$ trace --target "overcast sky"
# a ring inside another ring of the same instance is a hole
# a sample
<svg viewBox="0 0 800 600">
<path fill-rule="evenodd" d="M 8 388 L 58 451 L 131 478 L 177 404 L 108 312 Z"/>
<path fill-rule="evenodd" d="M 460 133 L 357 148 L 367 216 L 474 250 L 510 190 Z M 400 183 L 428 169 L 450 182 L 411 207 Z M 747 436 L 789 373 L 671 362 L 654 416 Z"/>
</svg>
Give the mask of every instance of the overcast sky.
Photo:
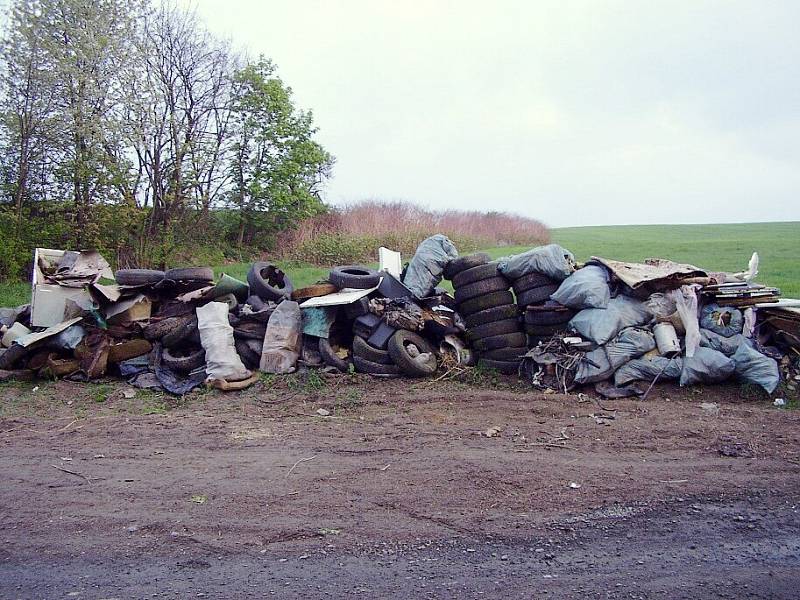
<svg viewBox="0 0 800 600">
<path fill-rule="evenodd" d="M 255 56 L 262 53 L 276 62 L 282 79 L 293 88 L 299 106 L 313 109 L 321 143 L 338 158 L 326 199 L 335 204 L 373 197 L 410 200 L 431 207 L 513 211 L 540 219 L 552 226 L 607 224 L 800 220 L 800 2 L 794 1 L 554 1 L 348 1 L 185 0 L 195 6 L 210 28 Z"/>
</svg>

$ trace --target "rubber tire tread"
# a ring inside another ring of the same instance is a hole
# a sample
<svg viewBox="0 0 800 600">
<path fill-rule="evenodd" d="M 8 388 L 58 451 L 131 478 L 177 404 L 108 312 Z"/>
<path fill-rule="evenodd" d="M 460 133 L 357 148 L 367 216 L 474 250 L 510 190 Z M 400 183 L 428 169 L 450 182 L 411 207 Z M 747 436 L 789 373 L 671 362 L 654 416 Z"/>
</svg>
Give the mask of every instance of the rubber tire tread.
<svg viewBox="0 0 800 600">
<path fill-rule="evenodd" d="M 213 269 L 209 267 L 191 267 L 187 268 L 176 268 L 167 270 L 164 274 L 164 279 L 172 281 L 214 281 L 214 276 Z"/>
<path fill-rule="evenodd" d="M 157 283 L 164 279 L 165 271 L 146 269 L 121 269 L 115 272 L 115 280 L 119 285 L 128 286 L 135 286 L 152 285 Z"/>
<path fill-rule="evenodd" d="M 478 361 L 478 366 L 494 369 L 501 373 L 508 375 L 519 374 L 520 361 L 504 361 L 481 358 Z"/>
<path fill-rule="evenodd" d="M 467 316 L 471 315 L 480 311 L 495 307 L 514 303 L 514 295 L 509 291 L 498 291 L 468 300 L 458 305 L 458 309 L 461 314 Z"/>
<path fill-rule="evenodd" d="M 499 276 L 498 263 L 494 262 L 489 263 L 466 269 L 456 274 L 453 278 L 452 283 L 453 287 L 457 289 L 464 286 L 487 278 Z"/>
<path fill-rule="evenodd" d="M 444 279 L 452 280 L 459 272 L 481 265 L 489 263 L 491 261 L 491 257 L 485 253 L 475 253 L 454 259 L 447 263 L 443 271 Z"/>
<path fill-rule="evenodd" d="M 255 352 L 248 343 L 250 340 L 240 339 L 235 341 L 235 348 L 237 353 L 247 368 L 252 370 L 258 368 L 260 364 L 260 354 Z"/>
<path fill-rule="evenodd" d="M 551 295 L 557 290 L 559 286 L 555 284 L 541 286 L 532 288 L 517 295 L 517 302 L 521 307 L 526 306 L 533 305 L 547 301 Z"/>
<path fill-rule="evenodd" d="M 160 321 L 148 324 L 143 331 L 143 336 L 149 341 L 155 341 L 161 339 L 180 325 L 183 321 L 185 317 L 179 317 L 168 317 Z"/>
<path fill-rule="evenodd" d="M 9 370 L 18 362 L 30 353 L 30 349 L 13 342 L 10 347 L 6 349 L 5 353 L 0 354 L 0 369 Z"/>
<path fill-rule="evenodd" d="M 325 364 L 335 368 L 342 372 L 348 373 L 350 361 L 341 358 L 336 355 L 328 339 L 324 338 L 319 338 L 319 351 Z"/>
<path fill-rule="evenodd" d="M 388 351 L 382 350 L 371 345 L 365 339 L 357 335 L 353 339 L 353 355 L 374 363 L 391 365 L 395 364 Z"/>
<path fill-rule="evenodd" d="M 375 375 L 401 375 L 402 373 L 401 369 L 396 364 L 386 364 L 376 363 L 365 359 L 359 356 L 354 356 L 352 361 L 357 372 Z"/>
<path fill-rule="evenodd" d="M 537 273 L 532 273 L 513 280 L 512 286 L 516 294 L 520 294 L 530 289 L 547 285 L 559 284 L 556 281 L 544 275 Z"/>
<path fill-rule="evenodd" d="M 290 296 L 294 289 L 291 281 L 287 275 L 274 264 L 267 262 L 260 261 L 252 264 L 246 278 L 250 288 L 250 293 L 256 295 L 266 301 L 279 301 Z M 271 285 L 262 275 L 262 271 L 271 267 L 283 273 L 284 288 L 279 288 Z"/>
<path fill-rule="evenodd" d="M 545 341 L 551 339 L 551 336 L 539 336 L 527 334 L 527 344 L 529 348 L 535 348 L 540 341 Z"/>
<path fill-rule="evenodd" d="M 380 280 L 380 276 L 377 271 L 361 265 L 344 265 L 334 267 L 330 272 L 329 277 L 329 281 L 339 289 L 347 288 L 360 289 L 368 289 L 377 286 Z M 349 273 L 346 271 L 361 271 L 364 273 Z"/>
<path fill-rule="evenodd" d="M 518 332 L 516 333 L 506 334 L 483 338 L 477 341 L 472 344 L 478 351 L 484 353 L 493 350 L 506 347 L 521 347 L 525 345 L 527 341 L 524 333 Z"/>
<path fill-rule="evenodd" d="M 505 305 L 497 306 L 474 313 L 463 318 L 468 329 L 476 327 L 488 323 L 513 318 L 518 318 L 520 313 L 519 308 L 516 304 L 509 304 Z"/>
<path fill-rule="evenodd" d="M 410 331 L 401 329 L 394 333 L 388 342 L 388 351 L 395 364 L 399 367 L 403 374 L 413 377 L 426 377 L 434 374 L 438 367 L 435 355 L 435 350 L 432 345 L 419 335 Z M 405 342 L 415 344 L 421 353 L 431 353 L 431 361 L 423 364 L 411 357 L 407 352 L 405 346 Z"/>
<path fill-rule="evenodd" d="M 566 330 L 565 325 L 539 325 L 525 324 L 524 329 L 525 333 L 532 336 L 551 336 L 556 333 L 562 332 Z"/>
<path fill-rule="evenodd" d="M 503 277 L 499 276 L 481 280 L 462 287 L 455 290 L 455 299 L 457 303 L 461 303 L 472 298 L 498 291 L 504 291 L 509 289 L 509 284 Z"/>
<path fill-rule="evenodd" d="M 568 323 L 576 313 L 575 311 L 561 309 L 559 310 L 538 310 L 534 311 L 530 310 L 525 310 L 524 323 L 532 325 L 559 325 Z"/>
<path fill-rule="evenodd" d="M 186 373 L 190 372 L 204 365 L 206 361 L 204 348 L 200 347 L 186 356 L 174 356 L 168 348 L 164 348 L 162 354 L 162 364 L 166 367 L 175 371 Z"/>
<path fill-rule="evenodd" d="M 197 317 L 191 317 L 193 318 L 186 319 L 176 327 L 161 338 L 161 342 L 165 348 L 173 348 L 185 340 L 188 340 L 194 333 L 199 333 Z"/>
<path fill-rule="evenodd" d="M 473 342 L 483 338 L 513 333 L 522 332 L 522 326 L 518 319 L 505 319 L 484 324 L 467 330 L 466 335 L 467 340 Z"/>
<path fill-rule="evenodd" d="M 529 350 L 527 346 L 523 347 L 501 348 L 485 352 L 480 354 L 480 358 L 483 358 L 493 360 L 507 361 L 520 360 Z"/>
<path fill-rule="evenodd" d="M 233 332 L 234 337 L 240 339 L 251 339 L 264 341 L 267 325 L 256 321 L 245 321 L 234 327 Z"/>
</svg>

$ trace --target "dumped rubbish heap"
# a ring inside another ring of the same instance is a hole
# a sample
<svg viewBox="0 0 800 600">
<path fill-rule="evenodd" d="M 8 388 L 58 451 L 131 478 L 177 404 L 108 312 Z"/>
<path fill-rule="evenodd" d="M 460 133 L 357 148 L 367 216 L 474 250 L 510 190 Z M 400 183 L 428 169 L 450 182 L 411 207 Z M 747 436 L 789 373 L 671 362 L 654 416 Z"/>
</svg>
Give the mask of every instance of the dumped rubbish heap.
<svg viewBox="0 0 800 600">
<path fill-rule="evenodd" d="M 360 265 L 335 266 L 324 281 L 297 290 L 283 270 L 268 262 L 254 262 L 244 282 L 204 267 L 167 270 L 123 269 L 114 273 L 99 253 L 37 249 L 34 256 L 32 304 L 0 310 L 0 380 L 43 377 L 87 381 L 116 375 L 141 388 L 160 389 L 180 396 L 203 384 L 226 390 L 243 389 L 256 381 L 258 372 L 291 373 L 300 366 L 389 377 L 432 377 L 439 372 L 476 366 L 526 378 L 537 388 L 567 391 L 590 384 L 607 397 L 644 396 L 658 380 L 677 380 L 682 385 L 719 382 L 734 377 L 773 393 L 781 380 L 796 380 L 800 369 L 800 301 L 780 299 L 780 291 L 753 283 L 759 262 L 755 253 L 746 272 L 718 273 L 661 259 L 632 264 L 596 257 L 579 266 L 570 252 L 554 243 L 494 261 L 484 252 L 461 257 L 448 237 L 435 235 L 422 242 L 404 271 L 398 254 L 381 248 L 379 271 Z M 454 295 L 438 286 L 444 278 L 452 282 Z"/>
</svg>

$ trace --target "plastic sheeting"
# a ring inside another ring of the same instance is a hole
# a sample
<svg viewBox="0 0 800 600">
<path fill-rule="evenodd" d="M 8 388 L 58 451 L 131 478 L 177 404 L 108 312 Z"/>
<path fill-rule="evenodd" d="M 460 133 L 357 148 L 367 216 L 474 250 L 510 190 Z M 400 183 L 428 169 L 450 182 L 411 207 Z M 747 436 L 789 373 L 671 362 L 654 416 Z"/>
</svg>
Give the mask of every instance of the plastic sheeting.
<svg viewBox="0 0 800 600">
<path fill-rule="evenodd" d="M 302 348 L 302 318 L 301 311 L 297 302 L 285 300 L 278 305 L 268 322 L 263 344 L 260 365 L 260 370 L 267 373 L 289 373 L 294 371 Z"/>
<path fill-rule="evenodd" d="M 716 383 L 726 380 L 734 373 L 735 367 L 734 361 L 718 351 L 704 347 L 698 347 L 693 357 L 686 357 L 683 362 L 683 367 L 680 378 L 680 385 L 684 386 L 699 383 Z"/>
<path fill-rule="evenodd" d="M 573 254 L 559 245 L 555 244 L 550 244 L 545 246 L 537 247 L 518 255 L 502 258 L 498 262 L 498 270 L 511 281 L 532 273 L 539 273 L 557 281 L 563 281 L 575 271 L 575 260 Z"/>
<path fill-rule="evenodd" d="M 550 296 L 552 300 L 576 310 L 591 308 L 606 308 L 610 300 L 610 289 L 608 284 L 609 276 L 608 272 L 604 267 L 597 265 L 588 265 L 576 271 L 563 281 L 555 293 Z"/>
<path fill-rule="evenodd" d="M 570 320 L 569 327 L 584 337 L 599 345 L 604 345 L 626 327 L 645 325 L 651 320 L 652 316 L 648 308 L 643 302 L 627 296 L 619 296 L 609 301 L 607 308 L 603 309 L 585 309 L 581 311 Z"/>
<path fill-rule="evenodd" d="M 777 361 L 761 353 L 747 344 L 741 344 L 731 358 L 735 364 L 735 374 L 741 380 L 761 386 L 766 392 L 771 394 L 776 388 L 780 380 L 780 375 Z"/>
<path fill-rule="evenodd" d="M 448 262 L 459 257 L 456 247 L 448 237 L 442 234 L 436 234 L 421 242 L 409 264 L 402 282 L 416 297 L 423 298 L 433 294 L 435 287 L 441 282 L 443 271 Z"/>
</svg>

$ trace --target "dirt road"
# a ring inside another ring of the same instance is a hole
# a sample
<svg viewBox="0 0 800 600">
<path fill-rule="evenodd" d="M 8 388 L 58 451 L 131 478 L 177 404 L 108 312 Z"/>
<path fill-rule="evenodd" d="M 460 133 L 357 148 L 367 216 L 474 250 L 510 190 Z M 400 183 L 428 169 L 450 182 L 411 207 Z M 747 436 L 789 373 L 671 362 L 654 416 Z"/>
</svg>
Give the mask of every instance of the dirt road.
<svg viewBox="0 0 800 600">
<path fill-rule="evenodd" d="M 800 580 L 800 411 L 775 409 L 764 400 L 745 399 L 737 386 L 696 391 L 660 386 L 650 399 L 600 402 L 584 397 L 541 394 L 495 381 L 490 387 L 341 378 L 273 378 L 240 395 L 202 394 L 177 405 L 143 391 L 127 399 L 124 386 L 59 383 L 2 387 L 0 430 L 0 596 L 7 598 L 369 597 L 432 598 L 795 598 Z"/>
</svg>

